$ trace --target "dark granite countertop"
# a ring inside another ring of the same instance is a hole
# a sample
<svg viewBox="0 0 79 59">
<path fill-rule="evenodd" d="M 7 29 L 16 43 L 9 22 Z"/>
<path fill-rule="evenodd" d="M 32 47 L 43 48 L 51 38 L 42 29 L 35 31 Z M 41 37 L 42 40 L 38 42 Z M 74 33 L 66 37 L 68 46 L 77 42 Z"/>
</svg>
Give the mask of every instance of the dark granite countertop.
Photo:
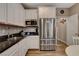
<svg viewBox="0 0 79 59">
<path fill-rule="evenodd" d="M 21 36 L 17 36 L 10 38 L 5 39 L 4 37 L 4 40 L 1 42 L 0 40 L 0 53 L 4 52 L 6 50 L 20 41 L 27 36 L 36 36 L 34 35 L 26 35 L 25 37 Z M 1 39 L 1 38 L 0 37 L 0 39 Z M 2 39 L 3 39 L 3 38 L 2 37 Z"/>
<path fill-rule="evenodd" d="M 1 53 L 15 44 L 23 39 L 25 37 L 19 36 L 21 37 L 15 37 L 7 39 L 6 41 L 0 42 L 0 53 Z"/>
</svg>

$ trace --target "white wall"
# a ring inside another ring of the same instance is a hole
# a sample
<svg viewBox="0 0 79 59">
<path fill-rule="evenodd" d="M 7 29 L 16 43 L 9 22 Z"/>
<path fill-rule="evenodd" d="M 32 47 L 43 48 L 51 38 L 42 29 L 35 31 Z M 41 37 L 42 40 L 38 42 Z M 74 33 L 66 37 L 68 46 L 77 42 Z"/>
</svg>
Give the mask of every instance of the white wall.
<svg viewBox="0 0 79 59">
<path fill-rule="evenodd" d="M 58 39 L 64 42 L 68 45 L 72 45 L 73 43 L 73 37 L 77 32 L 78 34 L 79 30 L 78 27 L 79 29 L 78 24 L 79 26 L 78 22 L 79 22 L 78 18 L 78 14 L 74 14 L 74 15 L 67 17 L 66 16 L 66 21 L 63 25 L 63 23 L 60 23 L 60 18 L 58 18 L 58 24 L 57 22 L 58 32 Z M 63 18 L 63 17 L 62 16 L 62 18 Z"/>
<path fill-rule="evenodd" d="M 73 43 L 73 38 L 72 38 L 77 32 L 78 34 L 78 14 L 77 14 L 70 16 L 67 21 L 67 43 L 70 45 L 74 44 Z"/>
<path fill-rule="evenodd" d="M 62 23 L 60 23 L 61 19 L 62 18 L 58 18 L 57 27 L 57 36 L 58 40 L 62 41 L 62 42 L 66 43 L 66 31 L 67 25 L 66 27 L 66 22 Z"/>
</svg>

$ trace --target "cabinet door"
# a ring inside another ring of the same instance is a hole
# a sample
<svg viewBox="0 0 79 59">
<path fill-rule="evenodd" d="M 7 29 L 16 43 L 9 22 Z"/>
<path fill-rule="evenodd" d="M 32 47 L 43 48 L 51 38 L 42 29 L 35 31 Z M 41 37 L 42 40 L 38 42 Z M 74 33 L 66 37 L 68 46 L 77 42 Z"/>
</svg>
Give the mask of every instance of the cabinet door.
<svg viewBox="0 0 79 59">
<path fill-rule="evenodd" d="M 6 18 L 6 10 L 7 12 L 6 8 L 7 4 L 5 3 L 0 3 L 0 22 L 7 23 Z"/>
<path fill-rule="evenodd" d="M 14 12 L 14 24 L 16 25 L 20 25 L 18 24 L 19 20 L 19 12 L 18 5 L 20 4 L 16 3 L 15 5 Z"/>
<path fill-rule="evenodd" d="M 17 3 L 9 3 L 8 6 L 8 23 L 11 24 L 15 25 L 24 26 L 25 21 L 24 23 L 24 16 L 25 18 L 24 14 L 24 10 L 22 5 Z"/>
<path fill-rule="evenodd" d="M 16 14 L 17 18 L 17 25 L 24 26 L 24 22 L 25 24 L 24 20 L 24 16 L 25 18 L 24 13 L 24 9 L 22 5 L 21 4 L 17 4 L 17 13 L 16 11 L 17 15 Z M 18 23 L 18 21 L 19 21 L 19 22 Z"/>
<path fill-rule="evenodd" d="M 22 26 L 25 26 L 25 11 L 23 7 L 22 8 Z"/>
<path fill-rule="evenodd" d="M 23 40 L 19 42 L 19 47 L 18 45 L 19 52 L 19 56 L 23 55 L 22 54 L 23 44 L 22 45 Z"/>
<path fill-rule="evenodd" d="M 26 13 L 25 11 L 26 15 L 26 20 L 31 19 L 37 19 L 37 9 L 26 9 Z"/>
<path fill-rule="evenodd" d="M 16 50 L 12 52 L 9 56 L 19 56 L 19 54 L 18 50 Z"/>
<path fill-rule="evenodd" d="M 28 37 L 29 39 L 28 43 L 29 41 L 29 49 L 39 49 L 39 36 L 30 36 Z"/>
<path fill-rule="evenodd" d="M 7 12 L 8 17 L 7 17 L 9 25 L 10 24 L 14 24 L 15 22 L 14 23 L 15 17 L 14 18 L 15 12 L 15 6 L 17 6 L 13 3 L 8 3 L 8 14 Z"/>
<path fill-rule="evenodd" d="M 23 5 L 20 5 L 21 9 L 21 20 L 20 18 L 21 22 L 21 25 L 24 26 L 25 26 L 25 11 L 23 7 L 21 6 Z"/>
<path fill-rule="evenodd" d="M 22 25 L 23 27 L 23 8 L 20 4 L 19 6 L 20 11 L 19 15 L 20 17 L 19 18 L 21 19 L 19 19 L 21 27 Z"/>
<path fill-rule="evenodd" d="M 25 37 L 23 40 L 19 42 L 19 56 L 25 56 L 26 53 L 28 49 L 27 47 L 27 43 Z"/>
<path fill-rule="evenodd" d="M 23 56 L 27 53 L 28 47 L 27 46 L 27 42 L 25 38 L 23 44 L 24 42 L 22 50 L 22 56 Z"/>
<path fill-rule="evenodd" d="M 56 18 L 56 8 L 54 7 L 39 7 L 38 11 L 39 9 L 39 18 Z"/>
<path fill-rule="evenodd" d="M 27 49 L 31 48 L 30 47 L 30 40 L 29 36 L 25 38 L 26 40 L 25 46 L 26 45 L 28 45 L 24 47 Z"/>
</svg>

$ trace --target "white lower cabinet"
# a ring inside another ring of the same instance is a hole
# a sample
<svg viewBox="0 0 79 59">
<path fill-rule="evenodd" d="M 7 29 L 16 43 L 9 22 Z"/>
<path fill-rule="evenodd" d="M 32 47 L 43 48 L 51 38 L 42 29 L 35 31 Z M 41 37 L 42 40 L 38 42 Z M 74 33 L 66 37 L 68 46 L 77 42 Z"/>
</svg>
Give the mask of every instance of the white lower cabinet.
<svg viewBox="0 0 79 59">
<path fill-rule="evenodd" d="M 18 50 L 16 50 L 12 52 L 9 56 L 18 56 L 19 54 Z"/>
<path fill-rule="evenodd" d="M 39 49 L 39 36 L 28 36 L 27 38 L 29 46 L 29 49 Z"/>
<path fill-rule="evenodd" d="M 26 53 L 28 49 L 27 47 L 27 43 L 25 38 L 20 42 L 19 43 L 19 56 L 24 56 Z"/>
<path fill-rule="evenodd" d="M 6 50 L 0 54 L 0 56 L 25 56 L 26 52 L 27 54 L 28 49 L 39 49 L 39 36 L 27 36 L 27 37 L 23 39 L 19 42 L 14 45 Z"/>
</svg>

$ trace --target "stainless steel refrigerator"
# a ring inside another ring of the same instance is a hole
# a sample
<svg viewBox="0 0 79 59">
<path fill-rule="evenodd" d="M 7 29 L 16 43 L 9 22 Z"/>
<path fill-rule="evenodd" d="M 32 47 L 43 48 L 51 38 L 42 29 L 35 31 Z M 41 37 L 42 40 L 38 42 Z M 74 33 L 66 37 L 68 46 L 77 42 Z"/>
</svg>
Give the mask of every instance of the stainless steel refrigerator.
<svg viewBox="0 0 79 59">
<path fill-rule="evenodd" d="M 40 18 L 40 50 L 56 50 L 56 41 L 57 43 L 56 39 L 56 35 L 55 22 L 55 18 Z"/>
</svg>

